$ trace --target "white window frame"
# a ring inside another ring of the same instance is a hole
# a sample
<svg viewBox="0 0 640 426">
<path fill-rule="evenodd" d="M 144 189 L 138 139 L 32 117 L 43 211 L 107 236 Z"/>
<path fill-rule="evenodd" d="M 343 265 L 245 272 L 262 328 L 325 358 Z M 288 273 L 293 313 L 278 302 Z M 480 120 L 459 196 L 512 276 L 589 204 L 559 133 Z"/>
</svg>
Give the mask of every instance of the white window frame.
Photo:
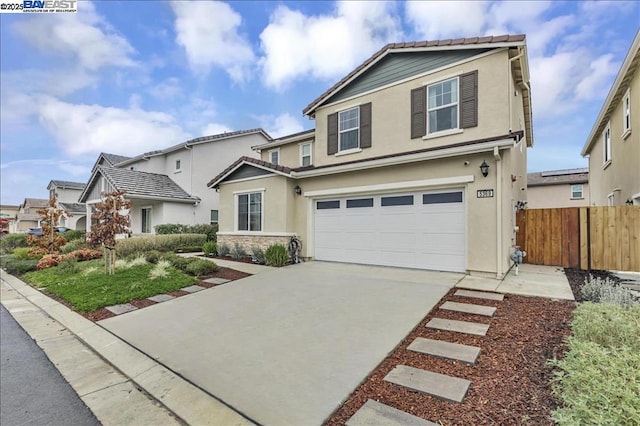
<svg viewBox="0 0 640 426">
<path fill-rule="evenodd" d="M 583 199 L 584 197 L 584 189 L 583 184 L 572 184 L 570 188 L 570 197 L 572 200 L 576 200 Z M 576 188 L 579 187 L 579 193 L 581 195 L 577 196 L 575 195 L 578 191 L 578 190 L 573 189 Z"/>
<path fill-rule="evenodd" d="M 305 167 L 303 159 L 308 156 L 306 156 L 305 156 L 303 151 L 305 146 L 309 146 L 309 151 L 308 158 L 309 156 L 309 162 L 308 166 L 309 166 L 313 165 L 312 142 L 305 142 L 299 144 L 300 160 L 300 165 L 301 167 Z"/>
<path fill-rule="evenodd" d="M 181 161 L 182 160 L 178 159 L 176 160 L 175 161 L 175 171 L 180 171 L 181 169 Z"/>
<path fill-rule="evenodd" d="M 426 98 L 425 102 L 426 106 L 426 136 L 436 135 L 440 135 L 453 132 L 454 134 L 460 130 L 460 83 L 459 78 L 457 75 L 456 77 L 448 78 L 432 83 L 428 84 L 426 88 Z M 457 102 L 431 108 L 429 106 L 429 92 L 430 88 L 453 80 L 455 80 L 455 84 L 457 89 L 456 94 L 457 96 L 456 101 Z M 457 110 L 456 126 L 451 128 L 432 132 L 430 130 L 430 112 L 451 107 L 455 105 Z"/>
<path fill-rule="evenodd" d="M 611 128 L 610 123 L 608 123 L 603 133 L 603 168 L 606 168 L 610 164 L 612 160 L 611 133 Z"/>
<path fill-rule="evenodd" d="M 218 224 L 219 222 L 219 210 L 215 209 L 211 209 L 210 212 L 210 224 Z M 212 218 L 214 210 L 216 212 L 216 216 L 217 218 L 214 222 Z"/>
<path fill-rule="evenodd" d="M 631 104 L 630 89 L 628 89 L 623 98 L 622 105 L 622 109 L 623 123 L 622 127 L 623 131 L 622 135 L 622 139 L 626 139 L 631 133 Z"/>
<path fill-rule="evenodd" d="M 273 164 L 278 165 L 280 164 L 280 148 L 276 148 L 269 151 L 269 162 Z M 277 156 L 277 160 L 275 163 L 273 160 L 273 155 L 276 154 Z"/>
<path fill-rule="evenodd" d="M 265 191 L 263 187 L 262 189 L 248 190 L 244 191 L 234 192 L 234 230 L 238 232 L 255 234 L 264 232 Z M 250 228 L 251 221 L 250 214 L 251 216 L 250 202 L 250 198 L 251 194 L 256 194 L 261 193 L 261 197 L 260 216 L 261 214 L 260 230 L 243 230 L 239 229 L 239 223 L 238 219 L 239 213 L 239 200 L 240 196 L 247 195 L 249 204 L 248 212 L 248 216 L 247 227 Z"/>
<path fill-rule="evenodd" d="M 352 152 L 355 151 L 360 150 L 360 106 L 355 106 L 338 112 L 337 121 L 338 119 L 338 153 Z M 357 126 L 345 129 L 340 130 L 340 119 L 341 115 L 354 110 L 358 111 L 357 112 Z M 357 146 L 350 148 L 342 149 L 342 133 L 353 132 L 354 130 L 357 131 Z"/>
<path fill-rule="evenodd" d="M 152 206 L 145 206 L 140 208 L 141 229 L 141 233 L 146 234 L 152 234 L 153 227 L 152 224 L 152 210 L 153 210 Z M 144 210 L 148 210 L 149 220 L 149 228 L 147 232 L 145 232 L 145 223 L 143 213 Z"/>
</svg>

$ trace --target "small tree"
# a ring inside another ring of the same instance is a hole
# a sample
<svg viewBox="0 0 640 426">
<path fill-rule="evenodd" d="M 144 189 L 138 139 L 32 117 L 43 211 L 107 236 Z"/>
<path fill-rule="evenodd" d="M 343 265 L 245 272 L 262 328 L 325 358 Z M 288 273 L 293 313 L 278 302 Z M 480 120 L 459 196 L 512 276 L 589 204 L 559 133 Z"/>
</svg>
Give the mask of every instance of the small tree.
<svg viewBox="0 0 640 426">
<path fill-rule="evenodd" d="M 62 246 L 66 243 L 66 239 L 55 232 L 55 229 L 61 217 L 67 218 L 72 216 L 67 211 L 59 207 L 57 201 L 57 194 L 50 198 L 48 206 L 37 210 L 37 212 L 41 217 L 40 221 L 43 235 L 41 237 L 30 235 L 27 238 L 27 243 L 32 247 L 32 252 L 36 254 L 58 254 Z"/>
<path fill-rule="evenodd" d="M 130 225 L 130 219 L 128 213 L 132 205 L 131 201 L 125 199 L 125 192 L 121 191 L 116 191 L 103 194 L 103 201 L 95 205 L 95 210 L 91 217 L 95 222 L 92 226 L 88 237 L 91 245 L 95 247 L 103 246 L 105 262 L 105 270 L 110 275 L 115 274 L 115 238 L 117 234 L 127 233 Z"/>
</svg>

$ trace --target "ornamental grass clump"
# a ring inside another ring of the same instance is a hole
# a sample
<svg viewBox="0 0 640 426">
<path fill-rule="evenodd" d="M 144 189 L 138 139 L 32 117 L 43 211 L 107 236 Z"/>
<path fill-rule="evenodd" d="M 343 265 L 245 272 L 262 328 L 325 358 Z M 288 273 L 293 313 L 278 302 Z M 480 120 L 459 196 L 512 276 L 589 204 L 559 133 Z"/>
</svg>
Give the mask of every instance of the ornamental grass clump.
<svg viewBox="0 0 640 426">
<path fill-rule="evenodd" d="M 158 260 L 152 269 L 149 274 L 149 280 L 164 279 L 169 276 L 169 268 L 171 267 L 171 263 L 166 260 Z"/>
<path fill-rule="evenodd" d="M 247 255 L 247 254 L 244 248 L 240 243 L 236 242 L 235 242 L 233 247 L 230 252 L 232 259 L 237 260 L 244 259 Z"/>
<path fill-rule="evenodd" d="M 205 256 L 212 257 L 217 255 L 218 254 L 217 243 L 214 241 L 208 241 L 203 244 L 202 249 L 203 252 Z"/>
<path fill-rule="evenodd" d="M 264 252 L 261 247 L 260 247 L 256 245 L 252 247 L 252 261 L 257 264 L 261 264 L 261 265 L 265 264 L 265 256 Z"/>
<path fill-rule="evenodd" d="M 288 262 L 289 258 L 286 247 L 281 244 L 274 244 L 269 246 L 265 252 L 265 260 L 267 265 L 277 267 L 282 267 Z"/>
</svg>

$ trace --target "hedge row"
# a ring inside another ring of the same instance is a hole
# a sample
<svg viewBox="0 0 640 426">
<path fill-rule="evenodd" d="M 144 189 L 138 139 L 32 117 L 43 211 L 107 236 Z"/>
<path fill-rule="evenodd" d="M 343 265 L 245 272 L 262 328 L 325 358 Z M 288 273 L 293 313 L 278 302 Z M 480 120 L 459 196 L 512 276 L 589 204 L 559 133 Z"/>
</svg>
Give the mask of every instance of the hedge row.
<svg viewBox="0 0 640 426">
<path fill-rule="evenodd" d="M 120 257 L 126 257 L 138 253 L 145 253 L 154 250 L 162 252 L 173 252 L 180 248 L 185 247 L 197 246 L 201 247 L 207 239 L 206 234 L 174 234 L 170 235 L 154 235 L 138 237 L 134 237 L 117 241 L 116 248 L 117 255 Z"/>
</svg>

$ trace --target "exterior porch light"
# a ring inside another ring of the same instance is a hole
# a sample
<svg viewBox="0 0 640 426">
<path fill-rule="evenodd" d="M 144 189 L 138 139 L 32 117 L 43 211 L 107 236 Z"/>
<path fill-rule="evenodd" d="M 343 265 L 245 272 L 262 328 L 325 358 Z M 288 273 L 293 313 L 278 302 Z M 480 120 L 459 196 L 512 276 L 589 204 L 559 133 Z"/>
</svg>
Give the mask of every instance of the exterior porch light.
<svg viewBox="0 0 640 426">
<path fill-rule="evenodd" d="M 483 177 L 487 177 L 488 176 L 489 166 L 486 162 L 487 161 L 483 161 L 481 165 L 480 164 L 480 169 L 483 176 Z"/>
<path fill-rule="evenodd" d="M 294 189 L 296 195 L 302 195 L 302 190 L 300 186 L 298 185 L 296 185 Z"/>
</svg>

